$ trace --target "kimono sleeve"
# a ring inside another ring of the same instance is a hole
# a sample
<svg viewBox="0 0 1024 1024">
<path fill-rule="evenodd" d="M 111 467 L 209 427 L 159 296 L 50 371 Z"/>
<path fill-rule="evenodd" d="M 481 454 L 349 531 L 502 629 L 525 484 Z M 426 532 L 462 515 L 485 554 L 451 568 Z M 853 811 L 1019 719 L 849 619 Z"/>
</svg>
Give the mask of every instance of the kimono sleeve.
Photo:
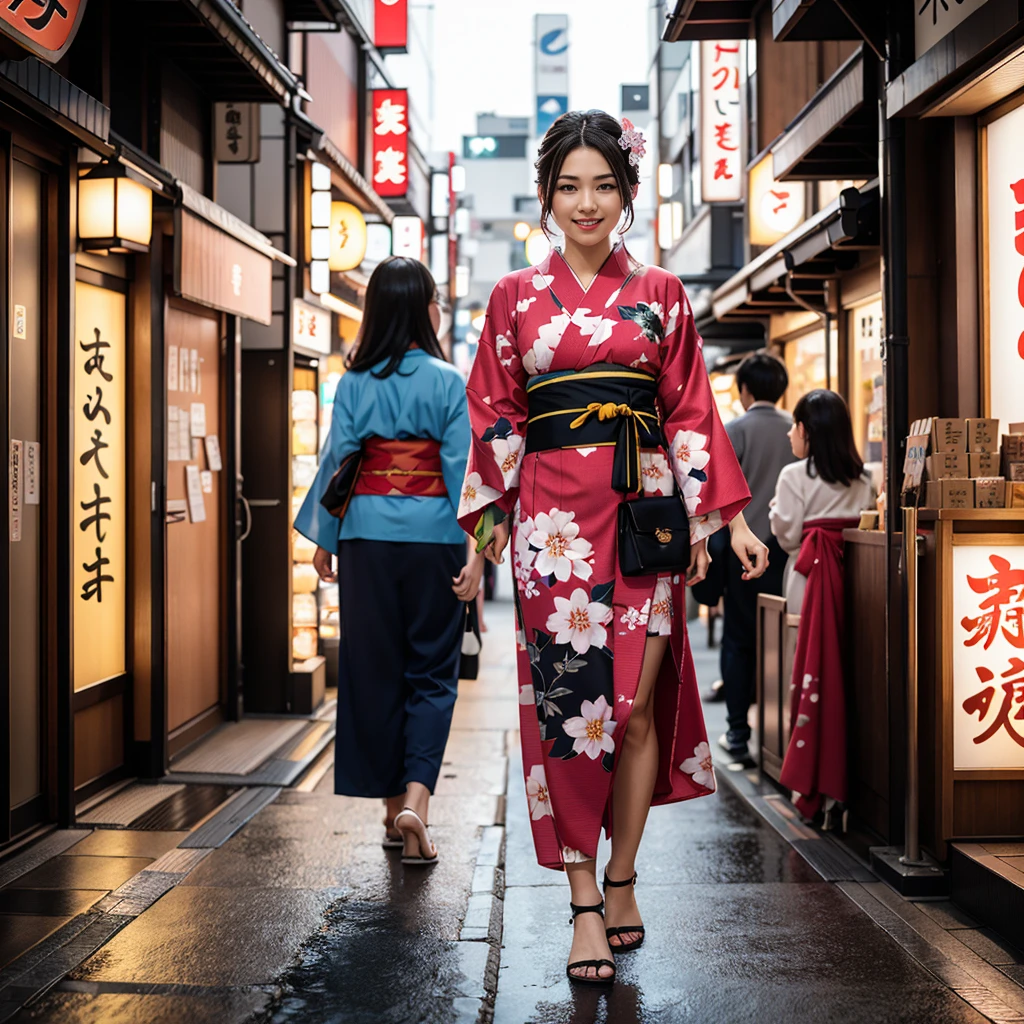
<svg viewBox="0 0 1024 1024">
<path fill-rule="evenodd" d="M 454 371 L 448 384 L 448 398 L 444 425 L 442 433 L 440 454 L 445 485 L 454 513 L 458 513 L 459 497 L 465 476 L 471 437 L 465 385 L 461 376 Z"/>
<path fill-rule="evenodd" d="M 351 389 L 343 387 L 346 377 L 338 385 L 333 405 L 330 432 L 321 452 L 318 472 L 306 495 L 294 522 L 295 529 L 318 546 L 337 555 L 340 539 L 340 520 L 330 515 L 320 502 L 331 479 L 344 458 L 359 449 L 361 441 L 355 434 L 352 412 Z"/>
<path fill-rule="evenodd" d="M 780 474 L 777 483 L 774 501 L 769 510 L 770 528 L 783 550 L 788 554 L 796 554 L 800 551 L 806 509 L 804 498 L 797 484 L 798 477 L 797 473 L 788 471 L 790 467 L 786 467 Z M 805 463 L 800 461 L 798 473 L 805 473 Z"/>
<path fill-rule="evenodd" d="M 696 543 L 719 530 L 744 508 L 750 499 L 750 493 L 733 447 L 719 416 L 703 360 L 701 340 L 696 330 L 689 304 L 680 282 L 673 277 L 668 283 L 666 307 L 669 311 L 665 337 L 662 343 L 659 393 L 670 464 L 690 517 L 691 542 Z"/>
<path fill-rule="evenodd" d="M 479 550 L 486 546 L 495 525 L 512 514 L 518 497 L 519 478 L 524 449 L 527 416 L 526 377 L 519 355 L 512 312 L 514 300 L 500 281 L 491 296 L 475 360 L 467 385 L 467 392 L 472 439 L 458 513 L 459 522 L 465 532 L 476 538 Z"/>
</svg>

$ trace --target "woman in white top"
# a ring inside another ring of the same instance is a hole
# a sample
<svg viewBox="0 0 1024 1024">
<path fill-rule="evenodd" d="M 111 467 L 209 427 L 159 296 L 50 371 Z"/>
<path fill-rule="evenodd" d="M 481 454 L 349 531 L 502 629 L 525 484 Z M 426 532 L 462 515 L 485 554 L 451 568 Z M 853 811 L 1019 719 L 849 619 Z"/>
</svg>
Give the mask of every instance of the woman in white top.
<svg viewBox="0 0 1024 1024">
<path fill-rule="evenodd" d="M 874 506 L 873 486 L 856 448 L 849 411 L 842 397 L 829 390 L 817 389 L 803 396 L 794 409 L 792 427 L 788 435 L 794 455 L 801 461 L 788 465 L 781 471 L 769 513 L 772 532 L 789 556 L 784 583 L 788 612 L 800 614 L 807 577 L 793 570 L 801 545 L 805 523 L 813 520 L 858 517 L 861 511 Z"/>
</svg>

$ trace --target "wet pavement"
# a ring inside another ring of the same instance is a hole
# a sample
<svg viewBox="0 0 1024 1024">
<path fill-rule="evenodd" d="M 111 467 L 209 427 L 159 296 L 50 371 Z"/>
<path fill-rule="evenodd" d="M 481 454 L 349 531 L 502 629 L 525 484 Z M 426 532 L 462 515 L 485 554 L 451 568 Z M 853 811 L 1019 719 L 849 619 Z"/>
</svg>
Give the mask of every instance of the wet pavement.
<svg viewBox="0 0 1024 1024">
<path fill-rule="evenodd" d="M 618 957 L 618 981 L 608 990 L 573 988 L 563 974 L 571 937 L 565 877 L 535 864 L 519 762 L 511 607 L 491 606 L 480 681 L 463 684 L 430 822 L 442 859 L 433 869 L 402 867 L 399 851 L 383 851 L 380 803 L 334 796 L 332 771 L 282 791 L 217 849 L 188 849 L 190 832 L 99 829 L 39 860 L 0 892 L 0 948 L 52 943 L 66 929 L 86 927 L 53 955 L 67 955 L 67 967 L 14 1020 L 73 1024 L 454 1024 L 650 1024 L 803 1021 L 885 1024 L 1024 1024 L 1024 956 L 948 902 L 914 903 L 902 899 L 853 861 L 833 875 L 820 866 L 843 864 L 837 845 L 795 824 L 788 804 L 770 787 L 758 789 L 755 774 L 721 775 L 718 795 L 653 810 L 638 861 L 638 899 L 649 935 L 642 950 Z M 717 652 L 708 652 L 698 625 L 696 661 L 703 689 L 717 676 Z M 721 730 L 722 705 L 707 708 L 712 742 Z M 145 877 L 153 893 L 131 890 Z"/>
</svg>

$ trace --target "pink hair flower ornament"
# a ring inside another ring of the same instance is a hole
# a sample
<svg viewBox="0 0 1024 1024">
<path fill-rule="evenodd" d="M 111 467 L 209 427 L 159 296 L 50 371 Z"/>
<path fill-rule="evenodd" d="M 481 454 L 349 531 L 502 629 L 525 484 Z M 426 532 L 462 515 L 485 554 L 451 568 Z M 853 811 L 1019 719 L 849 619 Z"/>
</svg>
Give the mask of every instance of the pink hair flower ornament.
<svg viewBox="0 0 1024 1024">
<path fill-rule="evenodd" d="M 621 149 L 630 151 L 629 162 L 633 167 L 639 167 L 641 159 L 646 154 L 645 140 L 640 130 L 635 127 L 629 119 L 623 118 L 621 123 L 623 131 L 618 141 Z"/>
</svg>

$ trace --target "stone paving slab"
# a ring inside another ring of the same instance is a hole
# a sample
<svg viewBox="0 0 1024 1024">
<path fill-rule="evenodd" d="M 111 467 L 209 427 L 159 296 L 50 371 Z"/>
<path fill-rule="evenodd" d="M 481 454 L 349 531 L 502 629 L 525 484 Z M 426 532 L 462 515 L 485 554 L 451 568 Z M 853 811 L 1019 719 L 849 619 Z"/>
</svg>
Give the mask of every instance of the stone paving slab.
<svg viewBox="0 0 1024 1024">
<path fill-rule="evenodd" d="M 266 992 L 240 990 L 218 991 L 200 989 L 189 995 L 135 994 L 75 992 L 53 992 L 44 1003 L 23 1012 L 17 1020 L 53 1024 L 128 1024 L 223 1024 L 224 1020 L 242 1021 L 264 1010 L 273 998 Z"/>
</svg>

